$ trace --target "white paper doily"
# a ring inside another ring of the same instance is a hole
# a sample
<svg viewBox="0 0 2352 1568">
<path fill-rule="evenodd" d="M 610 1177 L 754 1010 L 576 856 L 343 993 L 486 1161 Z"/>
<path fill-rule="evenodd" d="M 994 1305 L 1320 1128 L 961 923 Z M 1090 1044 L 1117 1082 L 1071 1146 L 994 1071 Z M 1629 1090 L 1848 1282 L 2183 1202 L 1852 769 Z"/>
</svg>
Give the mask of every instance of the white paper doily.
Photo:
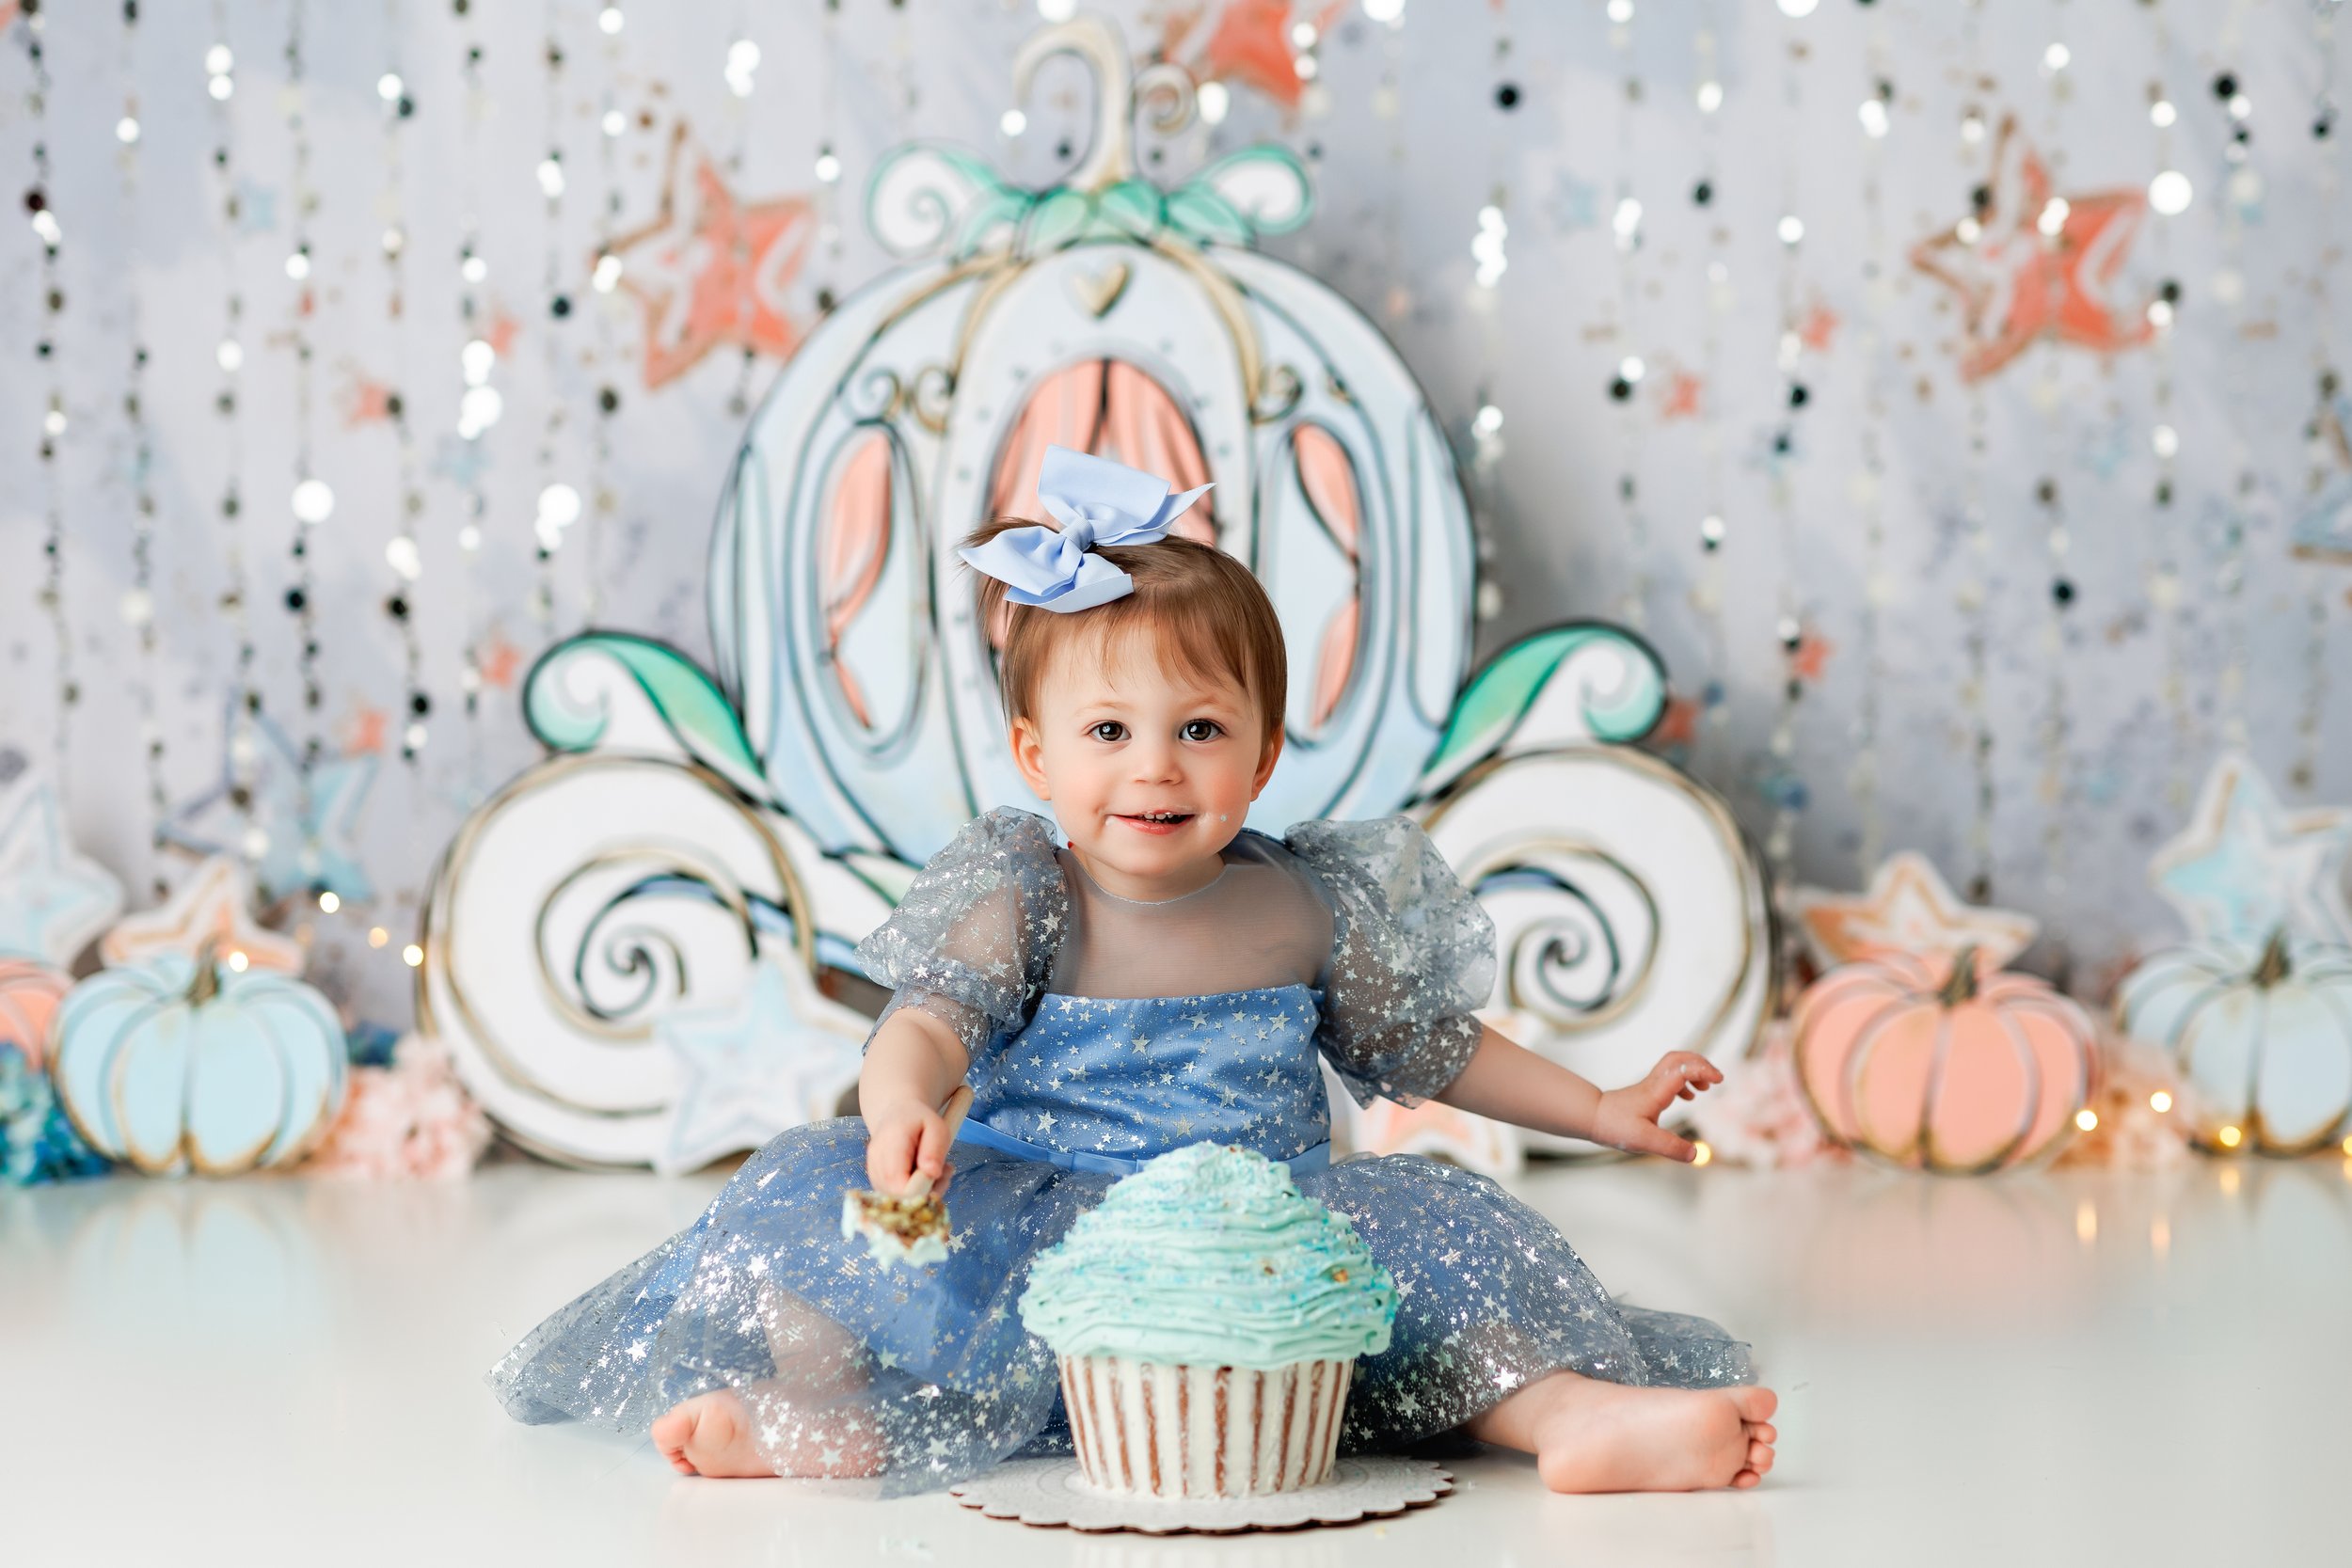
<svg viewBox="0 0 2352 1568">
<path fill-rule="evenodd" d="M 1074 1457 L 1010 1461 L 950 1490 L 956 1501 L 993 1518 L 1014 1519 L 1030 1526 L 1063 1527 L 1081 1531 L 1227 1532 L 1347 1523 L 1432 1502 L 1454 1487 L 1449 1472 L 1428 1461 L 1386 1455 L 1339 1457 L 1329 1481 L 1315 1487 L 1232 1499 L 1164 1499 L 1099 1490 L 1087 1483 Z"/>
</svg>

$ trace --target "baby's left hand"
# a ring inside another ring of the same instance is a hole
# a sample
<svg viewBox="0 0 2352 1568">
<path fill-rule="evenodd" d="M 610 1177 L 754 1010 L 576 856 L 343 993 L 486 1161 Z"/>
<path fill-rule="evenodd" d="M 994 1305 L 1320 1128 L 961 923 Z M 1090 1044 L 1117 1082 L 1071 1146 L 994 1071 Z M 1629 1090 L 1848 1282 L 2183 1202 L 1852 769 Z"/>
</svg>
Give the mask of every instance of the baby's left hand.
<svg viewBox="0 0 2352 1568">
<path fill-rule="evenodd" d="M 1688 1163 L 1696 1157 L 1693 1144 L 1657 1126 L 1659 1117 L 1677 1100 L 1692 1100 L 1696 1093 L 1723 1081 L 1723 1072 L 1706 1058 L 1690 1052 L 1673 1052 L 1664 1056 L 1641 1082 L 1601 1094 L 1592 1136 L 1597 1141 L 1629 1151 L 1661 1154 Z"/>
</svg>

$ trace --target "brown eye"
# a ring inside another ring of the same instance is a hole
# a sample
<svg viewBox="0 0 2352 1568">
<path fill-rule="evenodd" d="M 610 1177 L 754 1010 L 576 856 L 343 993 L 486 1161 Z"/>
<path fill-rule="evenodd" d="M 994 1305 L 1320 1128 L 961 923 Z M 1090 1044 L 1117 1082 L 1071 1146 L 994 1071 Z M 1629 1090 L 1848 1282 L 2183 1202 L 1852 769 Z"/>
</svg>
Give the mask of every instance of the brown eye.
<svg viewBox="0 0 2352 1568">
<path fill-rule="evenodd" d="M 1197 720 L 1186 722 L 1181 733 L 1184 739 L 1198 743 L 1202 743 L 1215 739 L 1222 732 L 1220 726 L 1212 721 Z"/>
<path fill-rule="evenodd" d="M 1098 740 L 1107 743 L 1115 743 L 1127 737 L 1124 726 L 1118 721 L 1104 721 L 1091 727 L 1089 734 Z"/>
</svg>

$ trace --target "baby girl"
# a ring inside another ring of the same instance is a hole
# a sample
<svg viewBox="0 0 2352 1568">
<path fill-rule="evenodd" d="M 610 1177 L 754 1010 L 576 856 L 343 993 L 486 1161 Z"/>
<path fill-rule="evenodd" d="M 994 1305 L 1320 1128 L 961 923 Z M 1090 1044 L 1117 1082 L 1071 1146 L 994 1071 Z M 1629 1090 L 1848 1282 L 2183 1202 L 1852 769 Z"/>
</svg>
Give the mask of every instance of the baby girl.
<svg viewBox="0 0 2352 1568">
<path fill-rule="evenodd" d="M 787 1130 L 748 1160 L 696 1223 L 553 1315 L 496 1366 L 490 1380 L 514 1416 L 646 1431 L 677 1470 L 708 1476 L 878 1476 L 890 1495 L 951 1484 L 1014 1454 L 1069 1451 L 1055 1362 L 1013 1309 L 1031 1261 L 1124 1174 L 1168 1149 L 1210 1139 L 1285 1161 L 1300 1191 L 1349 1217 L 1403 1297 L 1390 1349 L 1359 1363 L 1346 1405 L 1343 1449 L 1393 1449 L 1451 1430 L 1533 1453 L 1545 1483 L 1564 1492 L 1753 1487 L 1773 1465 L 1775 1395 L 1753 1385 L 1748 1348 L 1704 1320 L 1616 1304 L 1553 1226 L 1488 1180 L 1419 1156 L 1332 1158 L 1322 1062 L 1359 1101 L 1432 1100 L 1548 1132 L 1689 1161 L 1693 1148 L 1657 1119 L 1722 1076 L 1700 1055 L 1672 1052 L 1638 1084 L 1607 1092 L 1481 1023 L 1496 967 L 1492 924 L 1411 820 L 1300 822 L 1279 840 L 1242 826 L 1281 756 L 1289 675 L 1276 610 L 1242 562 L 1168 530 L 1199 497 L 1117 463 L 1052 448 L 1039 493 L 1059 528 L 1000 522 L 979 529 L 961 556 L 978 572 L 979 615 L 1001 641 L 1001 689 L 1013 758 L 1052 817 L 1000 807 L 969 825 L 930 862 L 858 957 L 895 993 L 869 1038 L 858 1093 L 863 1115 Z M 947 1187 L 953 1160 L 949 1256 L 928 1269 L 884 1269 L 837 1230 L 845 1189 L 902 1190 L 918 1171 Z M 941 1108 L 960 1084 L 976 1097 L 952 1145 Z"/>
</svg>

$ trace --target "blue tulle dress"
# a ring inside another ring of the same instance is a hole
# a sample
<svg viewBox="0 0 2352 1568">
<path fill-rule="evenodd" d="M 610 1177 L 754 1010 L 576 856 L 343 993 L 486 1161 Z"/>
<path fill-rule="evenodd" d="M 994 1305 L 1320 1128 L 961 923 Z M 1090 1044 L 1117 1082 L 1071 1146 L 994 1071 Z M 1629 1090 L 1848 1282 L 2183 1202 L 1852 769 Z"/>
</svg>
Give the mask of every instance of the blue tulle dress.
<svg viewBox="0 0 2352 1568">
<path fill-rule="evenodd" d="M 1563 1369 L 1623 1384 L 1715 1386 L 1752 1381 L 1748 1348 L 1704 1320 L 1615 1304 L 1553 1226 L 1484 1177 L 1416 1156 L 1331 1160 L 1323 1061 L 1361 1103 L 1382 1094 L 1409 1103 L 1442 1091 L 1474 1051 L 1496 962 L 1492 924 L 1410 820 L 1303 823 L 1280 840 L 1246 831 L 1225 850 L 1221 875 L 1184 898 L 1141 904 L 1101 890 L 1037 815 L 1001 808 L 972 823 L 925 868 L 891 918 L 859 948 L 869 974 L 895 989 L 889 1009 L 920 1006 L 952 1025 L 970 1052 L 974 1108 L 952 1154 L 949 1258 L 930 1268 L 883 1270 L 838 1232 L 842 1193 L 866 1185 L 864 1123 L 844 1117 L 785 1131 L 748 1160 L 697 1222 L 547 1319 L 492 1369 L 489 1381 L 512 1415 L 530 1423 L 575 1419 L 632 1433 L 695 1393 L 732 1386 L 749 1406 L 761 1453 L 786 1473 L 874 1474 L 888 1496 L 952 1484 L 1014 1454 L 1070 1451 L 1054 1358 L 1016 1312 L 1030 1260 L 1141 1160 L 1203 1139 L 1237 1144 L 1287 1162 L 1301 1191 L 1348 1215 L 1403 1297 L 1390 1350 L 1359 1363 L 1343 1430 L 1343 1450 L 1392 1449 L 1447 1432 L 1534 1379 Z"/>
</svg>

